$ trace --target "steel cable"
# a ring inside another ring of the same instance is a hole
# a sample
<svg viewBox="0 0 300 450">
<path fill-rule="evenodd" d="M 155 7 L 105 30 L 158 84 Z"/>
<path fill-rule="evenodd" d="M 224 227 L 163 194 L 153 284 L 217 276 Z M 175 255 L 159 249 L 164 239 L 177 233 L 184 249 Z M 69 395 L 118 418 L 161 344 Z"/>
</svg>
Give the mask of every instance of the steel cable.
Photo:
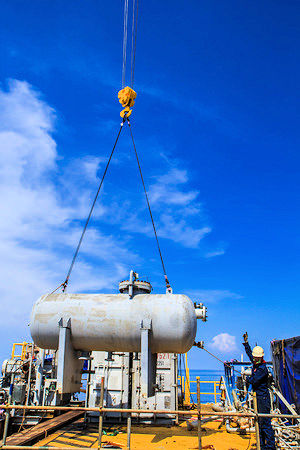
<svg viewBox="0 0 300 450">
<path fill-rule="evenodd" d="M 133 0 L 132 13 L 132 21 L 131 38 L 131 79 L 130 83 L 132 89 L 133 83 L 132 76 L 133 64 L 133 60 L 134 54 L 133 50 L 134 44 L 134 39 L 135 21 L 135 0 Z"/>
<path fill-rule="evenodd" d="M 130 85 L 133 89 L 134 79 L 135 66 L 136 48 L 137 30 L 138 12 L 138 0 L 132 0 L 132 7 L 131 40 L 130 57 L 131 61 L 130 66 Z M 124 0 L 124 12 L 123 35 L 123 51 L 122 74 L 122 88 L 124 88 L 126 83 L 126 76 L 127 54 L 128 30 L 129 0 Z"/>
<path fill-rule="evenodd" d="M 127 55 L 127 39 L 128 19 L 128 0 L 124 0 L 124 16 L 123 35 L 123 57 L 122 76 L 122 88 L 126 87 L 125 86 L 126 67 Z"/>
<path fill-rule="evenodd" d="M 242 375 L 242 373 L 234 368 L 230 364 L 223 361 L 219 358 L 207 350 L 206 348 L 202 347 L 197 347 L 204 350 L 209 354 L 220 362 L 224 365 L 228 367 L 233 369 L 233 370 L 241 375 Z"/>
<path fill-rule="evenodd" d="M 134 150 L 138 166 L 141 179 L 145 196 L 150 216 L 156 241 L 159 254 L 161 262 L 165 280 L 167 289 L 169 290 L 170 286 L 166 272 L 164 261 L 162 255 L 161 249 L 159 243 L 158 237 L 154 221 L 153 215 L 151 209 L 149 200 L 146 188 L 139 159 L 134 139 L 132 131 L 131 124 L 128 118 L 127 119 L 127 120 L 133 145 Z"/>
<path fill-rule="evenodd" d="M 76 249 L 65 280 L 59 287 L 55 289 L 52 293 L 61 287 L 63 287 L 63 292 L 64 292 L 68 284 L 71 273 L 77 257 L 89 222 L 96 203 L 98 197 L 101 189 L 110 163 L 113 155 L 123 127 L 125 120 L 125 118 L 122 122 L 111 152 L 107 163 L 96 194 L 91 207 L 86 221 L 80 238 Z"/>
<path fill-rule="evenodd" d="M 136 14 L 135 11 L 135 0 L 133 0 L 133 8 L 132 29 L 132 34 L 131 55 L 131 88 L 133 88 L 134 80 L 135 67 L 136 47 L 137 31 L 138 11 L 139 0 L 136 0 Z"/>
</svg>

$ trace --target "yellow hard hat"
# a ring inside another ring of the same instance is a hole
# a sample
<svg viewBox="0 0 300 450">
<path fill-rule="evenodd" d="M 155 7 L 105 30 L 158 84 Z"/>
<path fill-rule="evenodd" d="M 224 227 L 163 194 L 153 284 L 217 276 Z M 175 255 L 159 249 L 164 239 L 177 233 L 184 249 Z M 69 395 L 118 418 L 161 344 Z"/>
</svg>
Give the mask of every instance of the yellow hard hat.
<svg viewBox="0 0 300 450">
<path fill-rule="evenodd" d="M 253 349 L 252 353 L 253 357 L 262 357 L 264 356 L 264 352 L 263 348 L 259 346 L 255 346 Z"/>
</svg>

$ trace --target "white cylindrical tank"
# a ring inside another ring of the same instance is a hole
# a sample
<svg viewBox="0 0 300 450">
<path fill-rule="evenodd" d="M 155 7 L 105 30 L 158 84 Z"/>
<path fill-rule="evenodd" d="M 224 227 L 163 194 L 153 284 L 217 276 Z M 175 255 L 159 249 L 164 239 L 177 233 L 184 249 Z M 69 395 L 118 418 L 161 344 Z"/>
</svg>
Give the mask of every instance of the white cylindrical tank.
<svg viewBox="0 0 300 450">
<path fill-rule="evenodd" d="M 161 295 L 139 294 L 131 298 L 126 294 L 109 295 L 103 294 L 77 294 L 61 293 L 41 296 L 32 309 L 30 328 L 33 341 L 39 348 L 58 349 L 59 328 L 58 323 L 60 319 L 71 319 L 71 329 L 72 343 L 75 350 L 92 351 L 110 351 L 139 352 L 141 348 L 141 323 L 143 319 L 152 319 L 151 352 L 156 353 L 186 353 L 194 343 L 197 325 L 197 320 L 193 303 L 187 296 L 170 294 Z"/>
</svg>

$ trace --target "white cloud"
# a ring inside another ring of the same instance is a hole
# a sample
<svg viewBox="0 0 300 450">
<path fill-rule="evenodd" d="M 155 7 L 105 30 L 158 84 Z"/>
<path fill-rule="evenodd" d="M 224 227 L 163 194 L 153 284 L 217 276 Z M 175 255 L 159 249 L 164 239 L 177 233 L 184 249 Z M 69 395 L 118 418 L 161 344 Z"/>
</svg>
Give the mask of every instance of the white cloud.
<svg viewBox="0 0 300 450">
<path fill-rule="evenodd" d="M 187 248 L 198 248 L 201 241 L 205 236 L 211 232 L 211 227 L 206 224 L 206 218 L 202 210 L 202 206 L 198 199 L 199 191 L 188 189 L 189 178 L 186 170 L 167 165 L 167 169 L 163 175 L 153 177 L 148 189 L 148 195 L 155 222 L 157 232 L 159 237 L 170 240 Z M 112 210 L 112 214 L 107 213 L 104 219 L 118 225 L 124 230 L 134 233 L 144 234 L 149 237 L 153 238 L 153 231 L 148 211 L 146 211 L 146 204 L 143 193 L 137 189 L 139 196 L 129 195 L 126 191 L 123 199 L 120 192 L 109 197 L 110 205 L 106 205 L 107 211 Z"/>
<path fill-rule="evenodd" d="M 148 194 L 155 219 L 158 236 L 176 242 L 187 248 L 198 248 L 201 241 L 207 234 L 211 232 L 211 228 L 206 224 L 203 217 L 202 206 L 198 200 L 199 192 L 195 190 L 191 190 L 186 187 L 189 181 L 188 175 L 186 170 L 172 167 L 162 175 L 155 177 L 148 190 Z M 126 209 L 127 213 L 126 218 L 120 218 L 123 228 L 132 232 L 145 234 L 152 237 L 153 231 L 150 222 L 146 223 L 140 217 L 144 210 L 144 205 L 139 208 L 128 205 Z"/>
<path fill-rule="evenodd" d="M 54 111 L 40 99 L 37 93 L 25 82 L 11 81 L 9 92 L 0 91 L 1 117 L 0 129 L 1 133 L 1 139 L 0 143 L 1 153 L 1 177 L 12 178 L 17 181 L 24 170 L 24 176 L 27 169 L 31 171 L 31 176 L 38 177 L 44 172 L 54 167 L 57 155 L 56 150 L 56 145 L 50 134 L 53 129 L 54 115 Z"/>
<path fill-rule="evenodd" d="M 208 290 L 202 289 L 204 290 L 192 290 L 188 292 L 188 295 L 192 298 L 198 301 L 200 301 L 204 303 L 217 303 L 221 301 L 236 300 L 242 299 L 244 297 L 236 293 L 226 290 L 210 289 L 206 289 Z"/>
<path fill-rule="evenodd" d="M 188 183 L 188 177 L 187 172 L 188 171 L 176 168 L 171 168 L 167 173 L 161 176 L 157 177 L 155 183 L 150 186 L 149 192 L 149 196 L 151 199 L 151 204 L 156 205 L 160 203 L 175 206 L 182 206 L 186 207 L 196 200 L 199 194 L 199 191 L 183 191 L 181 185 Z"/>
<path fill-rule="evenodd" d="M 211 347 L 223 353 L 228 353 L 237 350 L 236 340 L 235 336 L 233 336 L 227 333 L 221 333 L 212 338 L 212 342 L 208 345 Z"/>
<path fill-rule="evenodd" d="M 223 255 L 225 254 L 225 250 L 220 248 L 220 249 L 213 250 L 206 253 L 205 256 L 206 258 L 210 258 Z"/>
<path fill-rule="evenodd" d="M 184 216 L 179 217 L 179 214 L 173 214 L 171 212 L 161 215 L 160 219 L 159 234 L 160 236 L 174 241 L 181 244 L 186 247 L 194 248 L 198 247 L 200 242 L 207 234 L 211 232 L 211 228 L 207 226 L 203 226 L 202 228 L 192 227 L 184 217 Z"/>
<path fill-rule="evenodd" d="M 14 324 L 22 329 L 27 322 L 32 304 L 41 294 L 54 289 L 64 279 L 99 180 L 99 174 L 105 161 L 101 158 L 91 157 L 64 159 L 54 140 L 56 113 L 27 82 L 11 80 L 7 90 L 0 88 L 0 199 L 1 205 L 0 238 L 0 296 L 3 305 L 7 305 L 6 315 L 0 318 L 1 329 L 9 328 Z M 143 203 L 134 201 L 125 191 L 126 199 L 119 197 L 104 186 L 103 195 L 93 214 L 93 220 L 112 225 L 118 225 L 122 231 L 119 238 L 112 230 L 107 233 L 96 228 L 94 222 L 90 224 L 71 278 L 70 289 L 76 291 L 113 289 L 118 281 L 126 276 L 131 265 L 140 261 L 135 252 L 130 250 L 130 237 L 124 231 L 129 231 L 153 237 L 150 221 L 144 220 L 146 211 Z M 189 188 L 189 177 L 186 170 L 169 165 L 164 174 L 153 178 L 149 188 L 149 194 L 156 220 L 159 236 L 189 248 L 199 248 L 200 242 L 211 230 L 205 219 L 197 190 Z M 212 291 L 212 296 L 217 297 L 219 291 Z"/>
<path fill-rule="evenodd" d="M 182 104 L 185 103 L 186 112 L 190 114 L 195 115 L 195 114 L 203 120 L 210 120 L 214 121 L 223 122 L 224 121 L 219 112 L 217 107 L 214 106 L 201 104 L 200 102 L 188 99 L 184 96 L 184 100 L 181 95 L 178 91 L 176 96 L 166 90 L 163 90 L 152 86 L 146 85 L 142 85 L 140 88 L 144 93 L 153 97 L 161 99 L 163 98 L 164 102 L 168 102 L 174 107 L 182 111 Z"/>
<path fill-rule="evenodd" d="M 82 220 L 86 217 L 92 196 L 98 182 L 97 171 L 103 162 L 101 158 L 87 157 L 63 163 L 63 171 L 59 165 L 59 157 L 56 143 L 53 137 L 55 129 L 55 112 L 27 82 L 11 80 L 7 90 L 0 89 L 0 199 L 1 205 L 0 238 L 0 297 L 6 311 L 0 318 L 0 326 L 9 328 L 14 324 L 24 328 L 29 317 L 31 306 L 39 295 L 53 289 L 63 280 L 82 229 Z M 117 281 L 127 275 L 127 260 L 136 261 L 136 255 L 128 251 L 125 237 L 118 239 L 110 235 L 105 235 L 91 225 L 84 240 L 78 263 L 75 265 L 70 290 L 99 290 L 118 285 Z M 103 206 L 97 207 L 94 217 L 101 217 L 106 210 Z M 65 174 L 72 169 L 72 179 Z"/>
<path fill-rule="evenodd" d="M 188 189 L 189 176 L 186 170 L 181 168 L 171 166 L 167 172 L 163 175 L 156 177 L 154 182 L 149 186 L 149 198 L 154 210 L 160 211 L 158 226 L 158 233 L 161 237 L 172 240 L 177 243 L 189 248 L 198 248 L 201 241 L 205 236 L 211 232 L 211 228 L 205 222 L 201 204 L 198 199 L 200 191 Z"/>
</svg>

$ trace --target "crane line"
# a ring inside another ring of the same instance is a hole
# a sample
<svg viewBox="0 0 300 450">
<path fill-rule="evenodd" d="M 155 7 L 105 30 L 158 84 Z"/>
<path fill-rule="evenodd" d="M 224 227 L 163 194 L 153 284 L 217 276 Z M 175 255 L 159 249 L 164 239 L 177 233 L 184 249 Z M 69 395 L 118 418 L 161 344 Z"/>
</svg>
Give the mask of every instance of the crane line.
<svg viewBox="0 0 300 450">
<path fill-rule="evenodd" d="M 134 139 L 132 131 L 131 124 L 128 118 L 127 117 L 127 122 L 129 127 L 130 133 L 137 162 L 142 183 L 146 201 L 148 208 L 152 224 L 155 237 L 159 254 L 165 279 L 166 287 L 168 291 L 172 292 L 172 291 L 167 275 L 163 258 L 161 250 L 155 225 L 153 215 L 151 209 L 149 200 L 146 188 L 139 159 Z"/>
<path fill-rule="evenodd" d="M 123 127 L 125 120 L 122 121 L 122 122 L 112 149 L 108 160 L 102 177 L 95 196 L 87 218 L 82 232 L 77 246 L 69 268 L 65 281 L 59 286 L 56 290 L 60 287 L 63 287 L 63 292 L 64 292 L 68 284 L 71 273 L 77 257 L 88 225 L 93 211 L 101 189 L 110 163 L 113 155 Z"/>
<path fill-rule="evenodd" d="M 72 271 L 90 220 L 99 195 L 107 172 L 117 144 L 124 125 L 127 121 L 135 155 L 144 192 L 146 201 L 150 216 L 154 233 L 160 259 L 163 271 L 167 292 L 173 292 L 169 282 L 158 238 L 158 236 L 146 188 L 139 158 L 132 131 L 131 124 L 129 120 L 129 116 L 131 113 L 129 106 L 120 114 L 122 118 L 122 122 L 108 160 L 94 199 L 91 206 L 78 243 L 66 276 L 65 281 L 58 286 L 51 294 L 55 292 L 62 287 L 62 291 L 65 292 L 69 282 L 70 276 Z M 132 88 L 134 81 L 135 60 L 136 52 L 137 21 L 138 15 L 138 0 L 133 0 L 132 7 L 131 47 L 131 89 L 128 87 L 124 88 L 126 79 L 127 50 L 128 30 L 128 10 L 129 0 L 124 0 L 123 50 L 122 75 L 122 84 L 123 90 L 127 92 L 130 91 L 134 94 L 133 101 L 129 101 L 128 105 L 133 106 L 136 95 Z"/>
<path fill-rule="evenodd" d="M 128 32 L 129 10 L 129 0 L 124 0 L 124 8 L 123 31 L 123 49 L 122 72 L 122 88 L 124 88 L 126 83 L 127 54 L 130 50 L 130 87 L 133 88 L 134 80 L 135 65 L 136 49 L 137 29 L 138 13 L 138 0 L 132 0 L 131 26 L 131 48 L 127 50 L 128 38 Z"/>
<path fill-rule="evenodd" d="M 127 42 L 128 22 L 128 0 L 124 0 L 124 16 L 123 35 L 123 55 L 122 74 L 122 88 L 126 87 L 125 86 L 126 67 L 127 55 Z"/>
<path fill-rule="evenodd" d="M 138 14 L 138 8 L 139 0 L 136 0 L 136 12 L 135 9 L 135 0 L 133 0 L 133 7 L 132 28 L 132 33 L 131 54 L 131 88 L 133 88 L 134 80 L 135 65 L 136 49 L 137 28 Z"/>
</svg>

